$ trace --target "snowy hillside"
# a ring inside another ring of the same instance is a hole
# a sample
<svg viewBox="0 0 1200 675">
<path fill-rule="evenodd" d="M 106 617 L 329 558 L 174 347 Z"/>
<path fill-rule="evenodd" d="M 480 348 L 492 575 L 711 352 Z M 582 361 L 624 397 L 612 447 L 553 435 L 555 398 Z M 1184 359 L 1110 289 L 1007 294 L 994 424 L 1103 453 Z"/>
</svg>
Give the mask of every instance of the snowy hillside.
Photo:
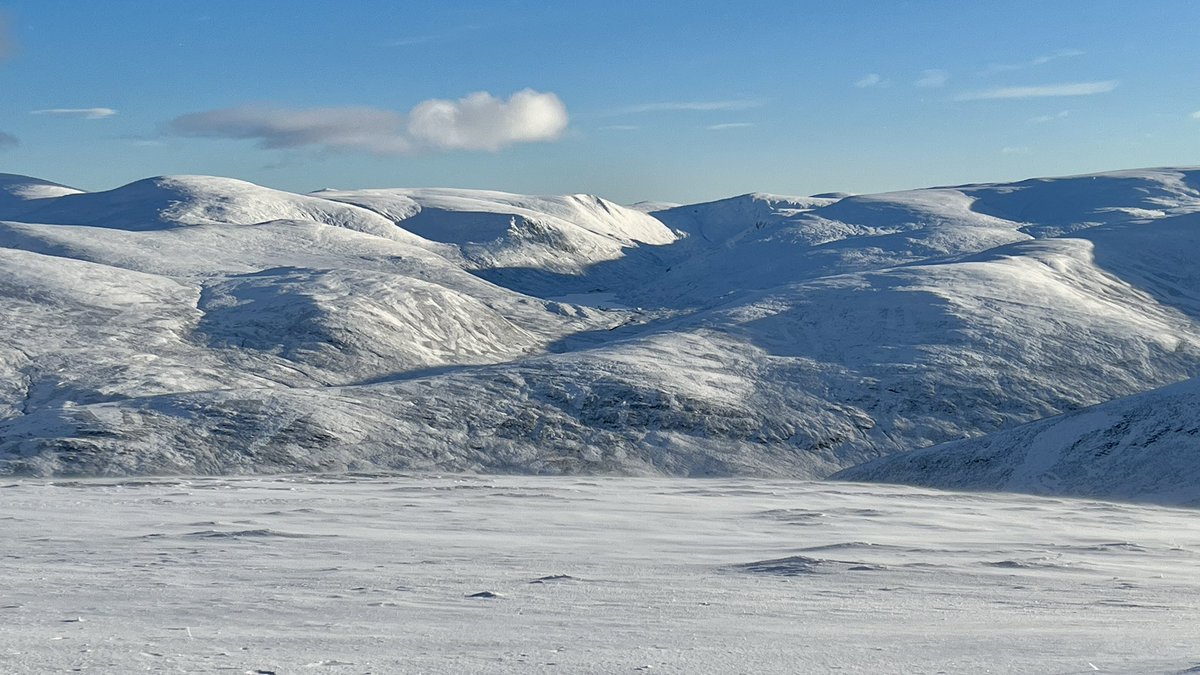
<svg viewBox="0 0 1200 675">
<path fill-rule="evenodd" d="M 531 197 L 500 192 L 435 189 L 419 190 L 375 190 L 345 191 L 323 190 L 313 194 L 323 198 L 360 206 L 382 215 L 406 230 L 427 239 L 455 246 L 472 268 L 527 268 L 574 274 L 581 273 L 588 265 L 621 257 L 623 249 L 640 244 L 668 244 L 677 237 L 655 218 L 590 195 L 576 195 L 560 197 Z"/>
<path fill-rule="evenodd" d="M 833 478 L 854 481 L 898 483 L 959 490 L 993 490 L 1125 500 L 1142 500 L 1181 505 L 1200 506 L 1200 383 L 1200 378 L 1184 382 L 974 439 L 955 442 L 889 456 L 836 474 Z"/>
<path fill-rule="evenodd" d="M 88 225 L 127 230 L 154 230 L 178 226 L 213 224 L 243 225 L 278 220 L 300 220 L 324 223 L 393 238 L 404 238 L 386 219 L 363 209 L 265 188 L 239 180 L 204 176 L 165 176 L 138 181 L 107 192 L 65 194 L 53 199 L 40 199 L 34 207 L 20 212 L 21 219 L 28 222 L 74 225 Z"/>
<path fill-rule="evenodd" d="M 79 474 L 262 472 L 388 468 L 511 472 L 822 476 L 883 455 L 986 434 L 1200 376 L 1200 273 L 1190 253 L 1200 241 L 1200 170 L 1164 169 L 866 195 L 792 197 L 758 194 L 646 213 L 589 196 L 535 197 L 470 190 L 327 190 L 301 196 L 223 178 L 166 176 L 99 193 L 83 193 L 42 181 L 6 176 L 0 190 L 0 345 L 0 472 Z"/>
<path fill-rule="evenodd" d="M 0 173 L 0 210 L 6 218 L 11 218 L 35 208 L 48 199 L 82 192 L 79 190 L 55 183 L 25 176 Z"/>
</svg>

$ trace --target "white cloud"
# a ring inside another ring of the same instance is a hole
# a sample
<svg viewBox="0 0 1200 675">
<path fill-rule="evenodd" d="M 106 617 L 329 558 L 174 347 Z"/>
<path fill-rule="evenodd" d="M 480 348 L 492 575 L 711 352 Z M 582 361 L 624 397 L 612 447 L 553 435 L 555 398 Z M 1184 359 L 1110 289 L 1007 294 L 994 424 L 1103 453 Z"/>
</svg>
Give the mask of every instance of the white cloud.
<svg viewBox="0 0 1200 675">
<path fill-rule="evenodd" d="M 944 86 L 949 78 L 948 73 L 943 70 L 933 69 L 923 70 L 920 78 L 915 81 L 914 85 L 922 88 L 935 88 Z"/>
<path fill-rule="evenodd" d="M 750 122 L 735 122 L 733 123 L 724 123 L 709 125 L 704 128 L 707 130 L 714 131 L 718 131 L 749 128 L 755 126 L 755 124 Z"/>
<path fill-rule="evenodd" d="M 482 26 L 471 24 L 466 24 L 455 27 L 450 27 L 443 31 L 438 33 L 414 34 L 398 37 L 383 44 L 387 47 L 399 48 L 424 45 L 449 40 L 461 34 L 479 30 Z"/>
<path fill-rule="evenodd" d="M 631 125 L 620 124 L 616 125 L 607 125 L 599 128 L 602 130 L 617 131 L 632 131 L 641 129 L 636 125 Z"/>
<path fill-rule="evenodd" d="M 1008 99 L 1018 99 L 1096 95 L 1113 91 L 1118 85 L 1117 81 L 1103 81 L 1083 82 L 1036 86 L 1000 87 L 974 92 L 961 93 L 954 100 L 962 101 Z"/>
<path fill-rule="evenodd" d="M 867 88 L 879 86 L 884 83 L 880 75 L 876 73 L 870 73 L 861 78 L 853 84 L 858 88 Z"/>
<path fill-rule="evenodd" d="M 10 134 L 0 131 L 0 150 L 16 147 L 20 144 L 18 138 Z"/>
<path fill-rule="evenodd" d="M 438 39 L 438 36 L 432 35 L 421 35 L 395 39 L 385 44 L 390 47 L 399 47 L 416 46 L 430 43 Z"/>
<path fill-rule="evenodd" d="M 1032 65 L 1042 65 L 1058 59 L 1083 56 L 1087 53 L 1083 51 L 1075 49 L 1062 49 L 1052 54 L 1036 57 L 1031 62 Z"/>
<path fill-rule="evenodd" d="M 1051 54 L 1043 55 L 1034 58 L 1024 62 L 1009 64 L 994 64 L 988 67 L 983 74 L 992 74 L 1017 71 L 1043 65 L 1060 59 L 1077 57 L 1085 55 L 1085 52 L 1074 49 L 1061 49 Z"/>
<path fill-rule="evenodd" d="M 734 99 L 733 100 L 687 101 L 660 102 L 637 104 L 620 108 L 610 113 L 616 115 L 633 114 L 651 112 L 689 111 L 731 111 L 744 110 L 764 106 L 764 101 L 753 99 Z"/>
<path fill-rule="evenodd" d="M 365 107 L 318 108 L 291 110 L 254 106 L 241 106 L 188 114 L 175 118 L 169 125 L 171 130 L 180 135 L 258 140 L 262 147 L 274 149 L 314 145 L 322 145 L 332 149 L 369 151 L 381 154 L 403 153 L 413 149 L 405 133 L 403 115 L 390 111 Z"/>
<path fill-rule="evenodd" d="M 346 107 L 293 110 L 256 106 L 244 106 L 187 114 L 170 121 L 169 128 L 179 135 L 257 140 L 263 148 L 288 148 L 312 145 L 338 151 L 355 151 L 383 155 L 409 154 L 427 150 L 496 150 L 519 143 L 557 140 L 569 124 L 566 107 L 555 94 L 526 89 L 515 93 L 506 101 L 485 92 L 477 92 L 455 101 L 434 99 L 418 103 L 407 116 L 395 111 L 366 107 Z"/>
<path fill-rule="evenodd" d="M 35 110 L 29 113 L 35 115 L 89 119 L 100 119 L 110 117 L 118 114 L 116 110 L 104 107 L 97 107 L 95 108 L 62 108 Z"/>
<path fill-rule="evenodd" d="M 1067 118 L 1070 114 L 1070 110 L 1063 110 L 1055 114 L 1041 115 L 1033 117 L 1028 120 L 1030 124 L 1042 124 Z"/>
<path fill-rule="evenodd" d="M 409 114 L 408 131 L 417 142 L 439 149 L 496 150 L 517 143 L 554 140 L 560 137 L 567 127 L 568 119 L 566 107 L 556 95 L 525 89 L 514 94 L 505 102 L 485 92 L 474 93 L 456 101 L 434 99 L 420 103 Z"/>
<path fill-rule="evenodd" d="M 1189 116 L 1193 119 L 1197 119 L 1200 120 L 1200 110 L 1194 112 Z"/>
<path fill-rule="evenodd" d="M 1025 146 L 1006 146 L 1001 149 L 1001 153 L 1007 155 L 1022 155 L 1030 153 L 1030 148 Z"/>
</svg>

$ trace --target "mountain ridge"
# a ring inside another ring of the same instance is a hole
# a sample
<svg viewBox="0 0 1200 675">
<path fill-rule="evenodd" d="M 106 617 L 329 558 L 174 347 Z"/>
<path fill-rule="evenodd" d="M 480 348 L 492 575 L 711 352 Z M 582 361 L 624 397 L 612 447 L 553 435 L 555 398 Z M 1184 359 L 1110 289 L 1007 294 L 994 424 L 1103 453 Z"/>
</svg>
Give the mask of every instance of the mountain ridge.
<svg viewBox="0 0 1200 675">
<path fill-rule="evenodd" d="M 489 191 L 441 189 L 325 190 L 301 196 L 220 177 L 159 177 L 99 193 L 81 193 L 46 181 L 9 177 L 6 184 L 36 186 L 0 201 L 0 294 L 10 306 L 0 341 L 14 348 L 0 359 L 0 472 L 37 474 L 228 473 L 359 469 L 823 477 L 885 455 L 1010 430 L 1031 422 L 1200 376 L 1200 273 L 1185 252 L 1200 240 L 1200 170 L 1167 168 L 862 195 L 787 197 L 757 193 L 645 213 L 590 196 L 534 197 Z"/>
</svg>

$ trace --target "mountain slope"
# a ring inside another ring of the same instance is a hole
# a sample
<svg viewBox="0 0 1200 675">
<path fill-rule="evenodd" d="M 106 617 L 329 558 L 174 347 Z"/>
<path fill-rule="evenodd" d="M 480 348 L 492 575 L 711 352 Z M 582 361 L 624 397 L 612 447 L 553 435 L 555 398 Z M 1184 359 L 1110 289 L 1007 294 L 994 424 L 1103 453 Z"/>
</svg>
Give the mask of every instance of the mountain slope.
<svg viewBox="0 0 1200 675">
<path fill-rule="evenodd" d="M 531 268 L 565 274 L 580 274 L 588 265 L 621 257 L 624 249 L 642 244 L 659 245 L 672 243 L 677 237 L 653 217 L 593 196 L 534 197 L 491 191 L 438 189 L 394 190 L 322 191 L 313 194 L 322 198 L 363 207 L 384 216 L 405 230 L 427 239 L 454 246 L 471 268 Z"/>
<path fill-rule="evenodd" d="M 1141 500 L 1180 505 L 1200 506 L 1200 378 L 1035 422 L 980 438 L 899 453 L 834 474 L 833 479 L 852 481 L 898 483 L 957 490 L 996 490 L 1120 500 Z"/>
<path fill-rule="evenodd" d="M 23 209 L 14 214 L 6 212 L 0 203 L 0 219 L 19 219 L 25 222 L 72 225 L 87 225 L 138 231 L 184 226 L 216 224 L 245 225 L 278 220 L 302 220 L 332 225 L 416 244 L 422 241 L 396 228 L 388 220 L 370 211 L 345 204 L 274 190 L 234 179 L 205 176 L 163 176 L 139 181 L 108 191 L 96 193 L 76 192 L 63 194 L 53 199 L 40 199 L 36 207 Z"/>
<path fill-rule="evenodd" d="M 17 217 L 42 205 L 44 200 L 82 192 L 74 188 L 43 180 L 21 175 L 0 173 L 0 219 Z"/>
<path fill-rule="evenodd" d="M 871 195 L 794 198 L 758 194 L 644 214 L 589 197 L 534 197 L 466 190 L 364 190 L 293 195 L 221 178 L 152 179 L 104 193 L 49 196 L 19 222 L 0 222 L 0 251 L 6 258 L 0 343 L 14 347 L 0 359 L 0 471 L 47 474 L 195 473 L 375 469 L 572 473 L 754 474 L 817 477 L 892 453 L 993 433 L 1200 375 L 1200 275 L 1188 254 L 1200 234 L 1196 170 L 1165 169 Z"/>
</svg>

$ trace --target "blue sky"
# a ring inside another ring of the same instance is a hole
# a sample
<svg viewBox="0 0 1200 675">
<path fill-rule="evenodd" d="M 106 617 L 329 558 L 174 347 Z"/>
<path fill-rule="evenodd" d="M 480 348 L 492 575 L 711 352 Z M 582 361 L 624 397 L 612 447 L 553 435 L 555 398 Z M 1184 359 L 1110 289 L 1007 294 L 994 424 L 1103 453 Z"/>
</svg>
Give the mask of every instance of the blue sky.
<svg viewBox="0 0 1200 675">
<path fill-rule="evenodd" d="M 33 175 L 89 189 L 105 189 L 151 175 L 186 173 L 227 175 L 298 192 L 327 187 L 449 186 L 489 188 L 541 194 L 588 192 L 627 202 L 640 200 L 701 201 L 751 191 L 803 194 L 834 190 L 860 192 L 1149 166 L 1200 164 L 1200 1 L 886 2 L 442 2 L 164 2 L 0 0 L 0 171 Z"/>
</svg>

